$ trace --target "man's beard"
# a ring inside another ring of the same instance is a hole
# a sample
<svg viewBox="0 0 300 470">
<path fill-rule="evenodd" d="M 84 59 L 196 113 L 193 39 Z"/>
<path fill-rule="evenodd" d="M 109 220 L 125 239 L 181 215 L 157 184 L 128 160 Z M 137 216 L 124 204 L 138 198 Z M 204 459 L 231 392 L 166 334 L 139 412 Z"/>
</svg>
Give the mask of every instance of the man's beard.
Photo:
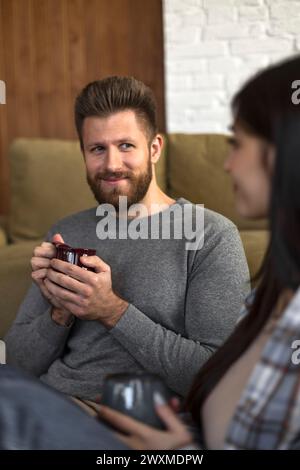
<svg viewBox="0 0 300 470">
<path fill-rule="evenodd" d="M 129 172 L 115 172 L 107 171 L 97 175 L 95 179 L 92 179 L 87 173 L 87 181 L 93 193 L 95 198 L 99 204 L 107 203 L 113 205 L 118 212 L 119 210 L 119 196 L 126 196 L 128 209 L 133 204 L 139 203 L 143 199 L 147 192 L 152 179 L 152 165 L 149 157 L 145 172 L 136 176 Z M 120 178 L 128 178 L 129 187 L 127 191 L 118 187 L 109 189 L 110 188 L 103 189 L 101 182 L 101 180 L 109 177 Z"/>
</svg>

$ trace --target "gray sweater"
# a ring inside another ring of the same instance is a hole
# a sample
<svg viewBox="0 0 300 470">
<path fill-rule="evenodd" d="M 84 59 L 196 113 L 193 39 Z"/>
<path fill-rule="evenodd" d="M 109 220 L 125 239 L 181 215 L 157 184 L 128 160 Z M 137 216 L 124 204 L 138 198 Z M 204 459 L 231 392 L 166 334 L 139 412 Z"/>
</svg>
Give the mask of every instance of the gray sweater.
<svg viewBox="0 0 300 470">
<path fill-rule="evenodd" d="M 99 240 L 96 234 L 96 226 L 99 221 L 94 208 L 68 217 L 57 223 L 48 234 L 48 240 L 56 233 L 61 233 L 66 243 L 72 246 L 95 248 L 98 256 L 111 266 L 113 290 L 129 302 L 129 306 L 114 328 L 108 330 L 100 322 L 78 320 L 70 327 L 59 326 L 50 318 L 51 307 L 36 285 L 32 285 L 20 307 L 17 317 L 6 337 L 8 363 L 24 369 L 60 391 L 67 394 L 93 400 L 101 393 L 103 378 L 110 373 L 147 371 L 159 375 L 171 389 L 181 395 L 186 394 L 199 368 L 223 342 L 233 329 L 241 306 L 249 288 L 249 274 L 245 256 L 237 228 L 229 220 L 218 214 L 206 209 L 204 213 L 204 246 L 198 250 L 186 250 L 186 239 L 114 239 Z M 183 199 L 178 199 L 179 204 L 191 204 Z M 155 213 L 149 220 L 161 216 Z"/>
</svg>

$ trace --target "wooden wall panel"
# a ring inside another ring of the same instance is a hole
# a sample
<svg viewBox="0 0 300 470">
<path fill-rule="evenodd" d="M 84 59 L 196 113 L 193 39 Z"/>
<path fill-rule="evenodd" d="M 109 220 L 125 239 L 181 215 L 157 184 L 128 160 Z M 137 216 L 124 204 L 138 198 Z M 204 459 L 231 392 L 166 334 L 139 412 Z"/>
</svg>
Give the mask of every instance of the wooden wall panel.
<svg viewBox="0 0 300 470">
<path fill-rule="evenodd" d="M 6 82 L 6 105 L 0 105 L 0 214 L 7 213 L 9 206 L 9 172 L 7 156 L 7 150 L 13 138 L 20 136 L 35 137 L 76 138 L 73 120 L 73 105 L 75 97 L 82 87 L 90 81 L 109 75 L 132 75 L 148 84 L 154 91 L 158 102 L 160 130 L 165 130 L 163 57 L 162 0 L 0 0 L 0 79 Z"/>
</svg>

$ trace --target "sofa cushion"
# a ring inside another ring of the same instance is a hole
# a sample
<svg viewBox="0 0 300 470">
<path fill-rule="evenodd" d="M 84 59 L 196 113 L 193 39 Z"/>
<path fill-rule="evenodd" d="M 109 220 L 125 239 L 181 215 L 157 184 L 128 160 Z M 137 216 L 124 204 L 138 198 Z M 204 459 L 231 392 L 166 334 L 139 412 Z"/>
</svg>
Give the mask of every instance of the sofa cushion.
<svg viewBox="0 0 300 470">
<path fill-rule="evenodd" d="M 43 238 L 53 223 L 69 214 L 91 207 L 97 204 L 86 182 L 84 161 L 77 141 L 67 141 L 51 139 L 24 139 L 16 139 L 11 146 L 9 155 L 11 170 L 11 192 L 12 196 L 9 220 L 9 237 L 13 242 Z M 164 152 L 157 166 L 158 181 L 165 190 L 165 157 Z"/>
<path fill-rule="evenodd" d="M 220 213 L 233 221 L 241 230 L 254 229 L 261 229 L 266 227 L 265 221 L 248 221 L 239 217 L 236 212 L 232 188 L 229 176 L 225 172 L 223 168 L 225 158 L 228 152 L 228 146 L 226 136 L 215 134 L 168 134 L 168 177 L 169 191 L 172 197 L 176 198 L 181 196 L 195 203 L 203 204 L 208 208 Z"/>
<path fill-rule="evenodd" d="M 240 233 L 246 255 L 250 273 L 251 279 L 256 275 L 262 263 L 265 254 L 269 239 L 269 232 L 266 230 L 241 230 Z"/>
<path fill-rule="evenodd" d="M 93 197 L 85 181 L 85 172 L 83 159 L 78 143 L 74 141 L 64 141 L 52 139 L 16 139 L 10 147 L 9 157 L 11 170 L 11 205 L 9 219 L 9 235 L 12 241 L 26 240 L 42 238 L 54 222 L 63 217 L 77 211 L 96 205 Z"/>
</svg>

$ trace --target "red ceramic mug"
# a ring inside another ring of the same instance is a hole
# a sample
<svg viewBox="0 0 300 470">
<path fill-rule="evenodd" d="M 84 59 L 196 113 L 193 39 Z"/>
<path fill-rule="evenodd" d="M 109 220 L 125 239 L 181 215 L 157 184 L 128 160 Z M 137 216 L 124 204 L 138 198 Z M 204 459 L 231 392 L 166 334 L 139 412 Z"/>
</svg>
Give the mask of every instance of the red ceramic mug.
<svg viewBox="0 0 300 470">
<path fill-rule="evenodd" d="M 87 248 L 73 248 L 66 244 L 55 244 L 56 250 L 56 258 L 69 263 L 74 264 L 82 268 L 92 271 L 95 269 L 91 268 L 88 268 L 80 262 L 80 256 L 92 256 L 96 255 L 96 250 Z"/>
</svg>

